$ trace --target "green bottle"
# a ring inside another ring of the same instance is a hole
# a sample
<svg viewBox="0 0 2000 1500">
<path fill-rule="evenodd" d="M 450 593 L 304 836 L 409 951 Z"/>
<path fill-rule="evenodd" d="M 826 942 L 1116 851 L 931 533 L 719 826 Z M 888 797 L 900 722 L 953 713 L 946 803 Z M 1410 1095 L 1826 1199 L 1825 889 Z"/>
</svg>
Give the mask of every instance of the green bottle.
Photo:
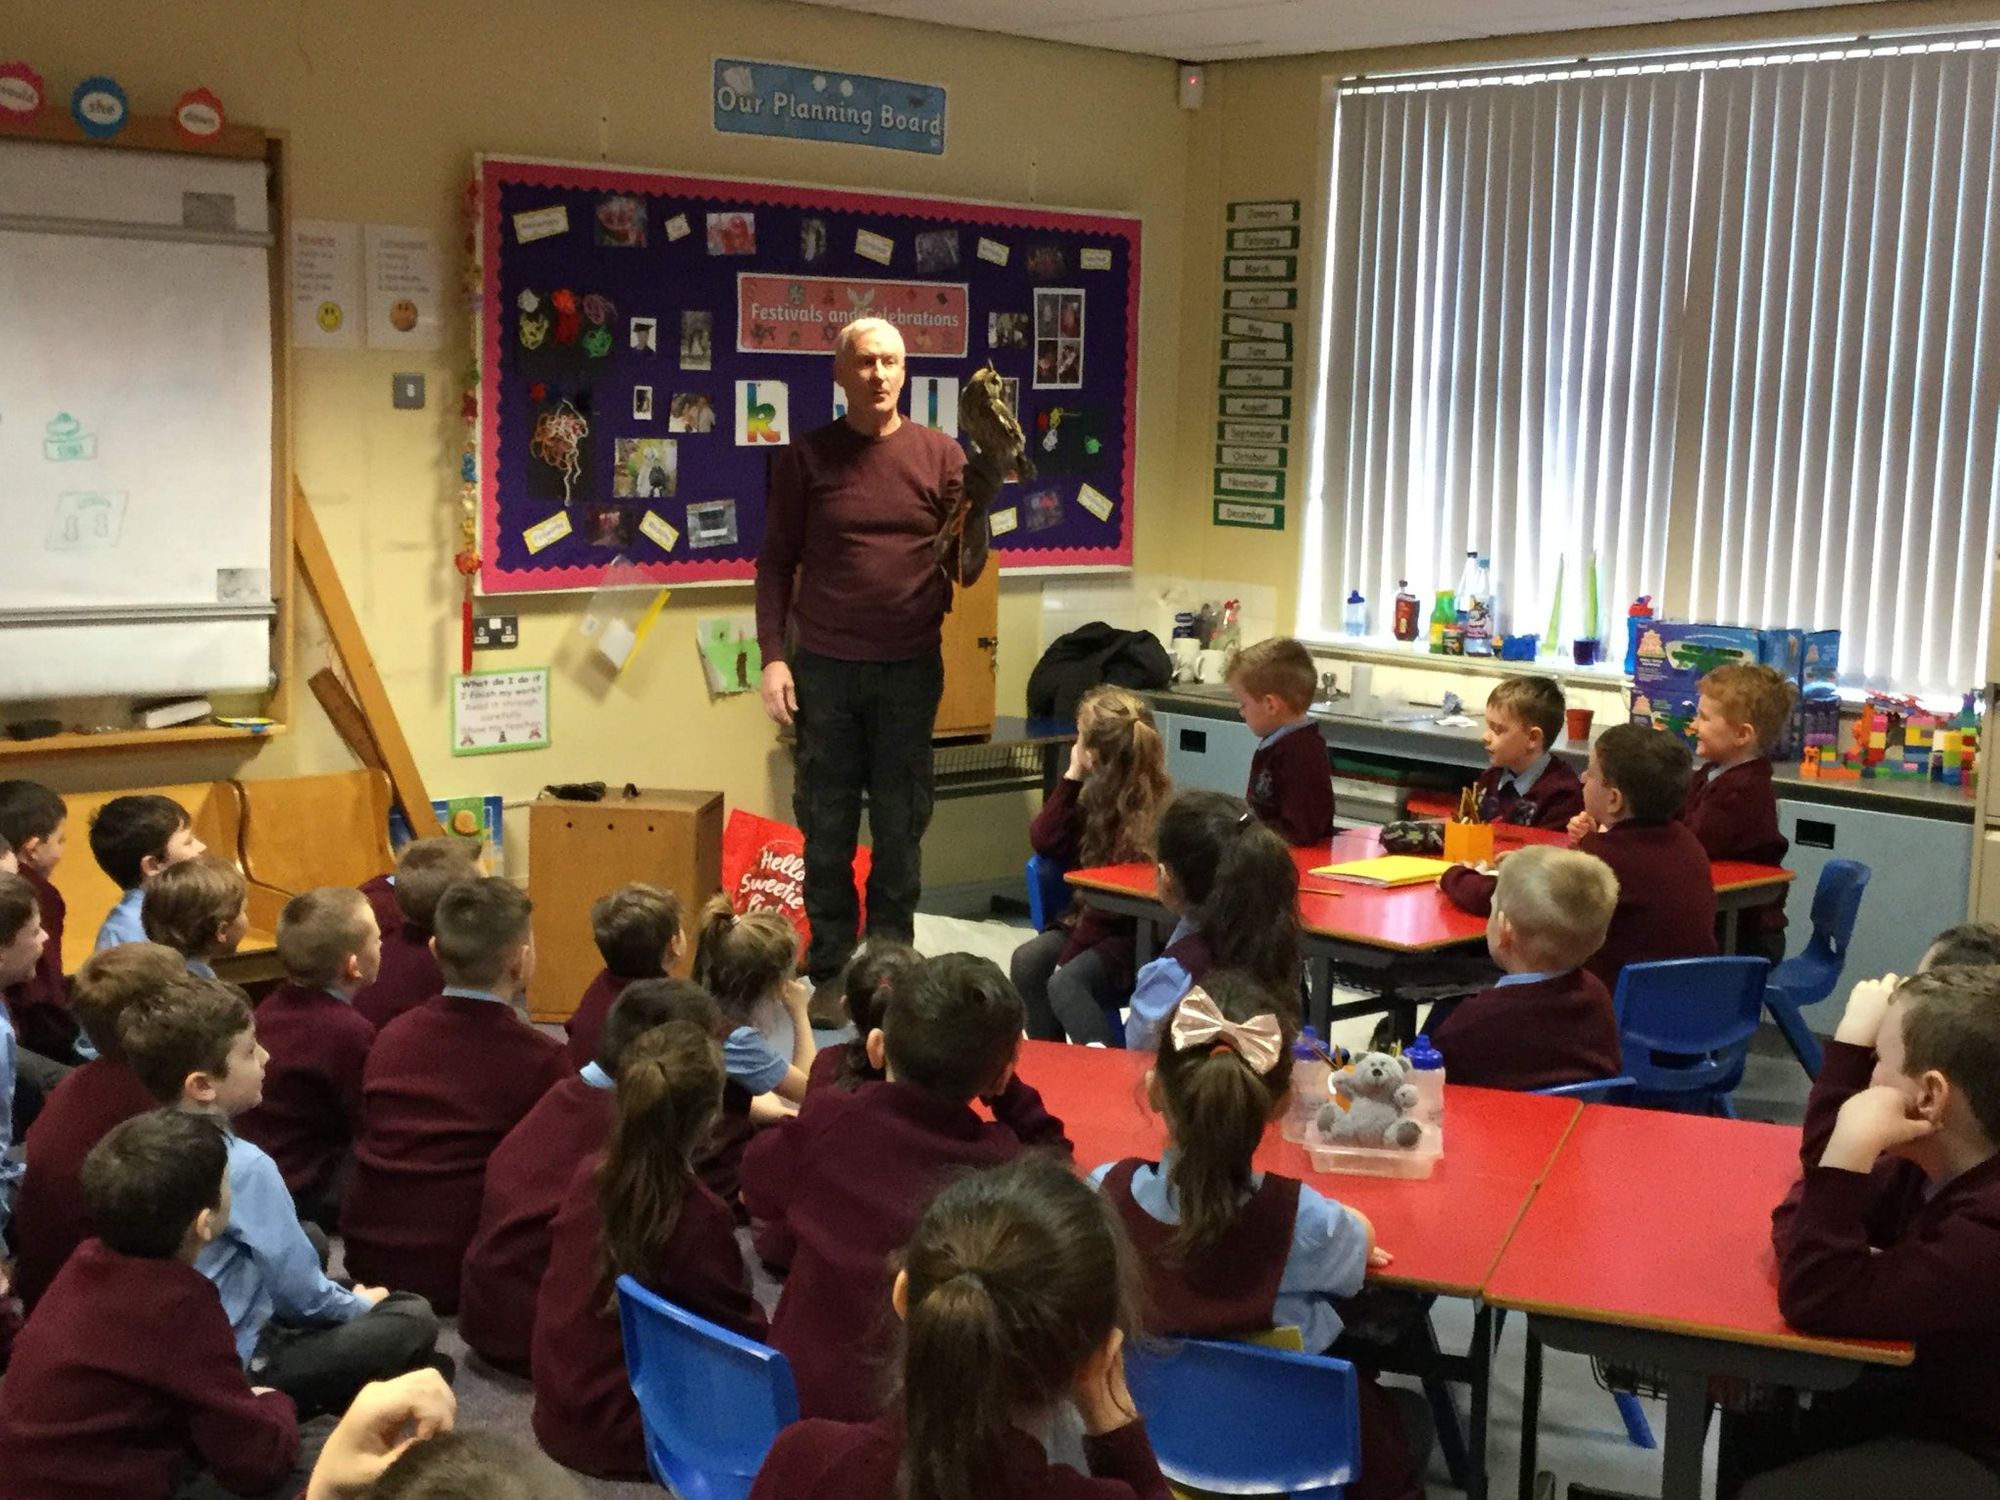
<svg viewBox="0 0 2000 1500">
<path fill-rule="evenodd" d="M 1457 624 L 1456 596 L 1454 590 L 1446 589 L 1436 593 L 1434 608 L 1428 623 L 1428 649 L 1431 654 L 1445 654 L 1445 628 Z"/>
</svg>

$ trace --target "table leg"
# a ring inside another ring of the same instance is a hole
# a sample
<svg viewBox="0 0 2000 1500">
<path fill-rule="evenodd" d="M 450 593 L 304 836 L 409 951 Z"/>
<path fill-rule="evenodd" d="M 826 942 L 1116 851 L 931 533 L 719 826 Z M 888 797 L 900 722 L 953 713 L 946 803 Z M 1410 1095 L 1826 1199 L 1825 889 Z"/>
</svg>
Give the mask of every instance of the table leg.
<svg viewBox="0 0 2000 1500">
<path fill-rule="evenodd" d="M 1136 920 L 1135 943 L 1135 969 L 1145 966 L 1156 956 L 1159 944 L 1158 926 L 1154 919 L 1142 915 Z"/>
<path fill-rule="evenodd" d="M 1724 956 L 1733 955 L 1739 952 L 1739 932 L 1741 909 L 1733 906 L 1722 911 L 1721 951 Z"/>
<path fill-rule="evenodd" d="M 1485 1500 L 1488 1490 L 1487 1465 L 1487 1439 L 1490 1403 L 1490 1383 L 1493 1342 L 1493 1310 L 1483 1302 L 1477 1305 L 1471 1346 L 1467 1354 L 1472 1363 L 1470 1386 L 1471 1399 L 1467 1500 Z"/>
<path fill-rule="evenodd" d="M 1667 1431 L 1664 1448 L 1662 1500 L 1703 1500 L 1703 1452 L 1708 1417 L 1707 1375 L 1699 1369 L 1670 1368 L 1667 1373 Z"/>
<path fill-rule="evenodd" d="M 1314 957 L 1307 960 L 1308 988 L 1308 1020 L 1323 1039 L 1330 1024 L 1331 992 L 1333 985 L 1333 963 L 1329 958 Z"/>
<path fill-rule="evenodd" d="M 1538 1423 L 1541 1394 L 1543 1346 L 1531 1323 L 1524 1329 L 1525 1345 L 1521 1417 L 1520 1458 L 1518 1500 L 1534 1500 L 1538 1455 Z"/>
</svg>

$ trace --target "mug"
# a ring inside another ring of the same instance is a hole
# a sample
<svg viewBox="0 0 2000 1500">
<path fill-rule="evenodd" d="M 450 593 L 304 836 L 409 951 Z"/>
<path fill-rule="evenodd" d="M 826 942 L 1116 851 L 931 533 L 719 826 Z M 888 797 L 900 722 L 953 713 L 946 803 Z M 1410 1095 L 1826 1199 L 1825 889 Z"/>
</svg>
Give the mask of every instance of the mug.
<svg viewBox="0 0 2000 1500">
<path fill-rule="evenodd" d="M 1224 649 L 1206 648 L 1198 652 L 1195 663 L 1195 680 L 1201 683 L 1220 683 L 1224 678 L 1228 656 Z"/>
<path fill-rule="evenodd" d="M 1190 636 L 1186 637 L 1176 636 L 1170 640 L 1170 651 L 1173 662 L 1173 675 L 1175 682 L 1195 681 L 1197 658 L 1201 649 L 1197 640 Z"/>
</svg>

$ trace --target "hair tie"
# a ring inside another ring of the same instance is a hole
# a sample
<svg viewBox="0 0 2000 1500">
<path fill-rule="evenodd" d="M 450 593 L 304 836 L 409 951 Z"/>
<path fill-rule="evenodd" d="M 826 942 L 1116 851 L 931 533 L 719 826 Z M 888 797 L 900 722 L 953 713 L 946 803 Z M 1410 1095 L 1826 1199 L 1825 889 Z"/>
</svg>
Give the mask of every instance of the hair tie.
<svg viewBox="0 0 2000 1500">
<path fill-rule="evenodd" d="M 1249 826 L 1253 819 L 1254 813 L 1247 809 L 1236 820 L 1236 828 L 1240 830 Z"/>
<path fill-rule="evenodd" d="M 1261 1013 L 1244 1022 L 1233 1022 L 1224 1017 L 1210 995 L 1198 986 L 1190 990 L 1177 1008 L 1169 1036 L 1176 1049 L 1187 1050 L 1208 1041 L 1237 1052 L 1258 1076 L 1266 1076 L 1278 1065 L 1284 1046 L 1282 1027 L 1274 1014 Z"/>
</svg>

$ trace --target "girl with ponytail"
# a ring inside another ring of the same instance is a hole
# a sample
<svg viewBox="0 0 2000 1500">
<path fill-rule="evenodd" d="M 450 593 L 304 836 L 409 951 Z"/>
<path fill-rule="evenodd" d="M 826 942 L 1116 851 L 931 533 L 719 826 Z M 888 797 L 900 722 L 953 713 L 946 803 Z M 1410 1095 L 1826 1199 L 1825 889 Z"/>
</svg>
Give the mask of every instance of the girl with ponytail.
<svg viewBox="0 0 2000 1500">
<path fill-rule="evenodd" d="M 1027 1159 L 961 1179 L 934 1197 L 907 1246 L 890 1301 L 904 1328 L 900 1395 L 885 1415 L 869 1425 L 809 1419 L 780 1433 L 751 1491 L 751 1500 L 1035 1500 L 1165 1500 L 1170 1495 L 1124 1379 L 1123 1343 L 1132 1326 L 1130 1250 L 1106 1202 L 1052 1159 Z M 1038 1430 L 1064 1401 L 1073 1402 L 1083 1421 L 1089 1477 L 1048 1462 Z"/>
<path fill-rule="evenodd" d="M 1126 1045 L 1152 1051 L 1170 1011 L 1213 967 L 1241 971 L 1265 987 L 1270 1007 L 1295 1011 L 1303 960 L 1301 931 L 1297 914 L 1298 873 L 1290 852 L 1277 835 L 1253 817 L 1243 800 L 1212 791 L 1196 790 L 1178 794 L 1160 819 L 1157 838 L 1159 898 L 1178 920 L 1161 955 L 1139 971 L 1125 1027 Z"/>
<path fill-rule="evenodd" d="M 1307 1353 L 1324 1352 L 1342 1332 L 1337 1300 L 1359 1293 L 1368 1267 L 1388 1264 L 1367 1218 L 1290 1177 L 1255 1169 L 1253 1156 L 1288 1101 L 1296 1027 L 1290 1006 L 1277 1002 L 1262 982 L 1240 971 L 1217 967 L 1185 995 L 1169 1016 L 1147 1084 L 1148 1101 L 1165 1119 L 1169 1144 L 1157 1163 L 1133 1157 L 1100 1167 L 1091 1176 L 1126 1227 L 1143 1270 L 1148 1332 L 1223 1339 L 1280 1326 L 1297 1327 Z M 1349 1488 L 1356 1500 L 1422 1500 L 1420 1472 L 1396 1409 L 1372 1378 L 1360 1380 L 1362 1475 Z"/>
<path fill-rule="evenodd" d="M 792 1112 L 804 1098 L 817 1050 L 807 1012 L 812 987 L 797 977 L 798 935 L 779 912 L 757 909 L 738 915 L 726 895 L 717 895 L 703 908 L 690 978 L 713 994 L 725 1022 L 724 1059 L 731 1084 L 749 1096 L 749 1121 L 768 1125 Z M 724 1109 L 732 1119 L 743 1113 L 744 1099 L 731 1098 Z"/>
<path fill-rule="evenodd" d="M 1030 827 L 1035 852 L 1068 868 L 1153 861 L 1155 826 L 1171 792 L 1162 740 L 1146 702 L 1124 688 L 1101 686 L 1083 697 L 1077 712 L 1077 733 L 1068 768 Z M 1135 926 L 1131 919 L 1102 912 L 1081 895 L 1055 926 L 1015 950 L 1010 974 L 1028 1009 L 1030 1036 L 1044 1040 L 1112 1043 L 1115 1013 L 1129 995 L 1134 978 Z"/>
<path fill-rule="evenodd" d="M 719 1112 L 725 1076 L 720 1047 L 700 1024 L 673 1020 L 646 1032 L 627 1047 L 617 1080 L 617 1117 L 605 1152 L 579 1164 L 552 1226 L 550 1257 L 537 1302 L 532 1345 L 533 1429 L 546 1452 L 570 1468 L 605 1477 L 646 1479 L 648 1471 L 640 1412 L 629 1385 L 613 1282 L 624 1274 L 676 1305 L 752 1339 L 764 1339 L 768 1321 L 754 1298 L 737 1243 L 732 1209 L 697 1177 L 692 1160 Z"/>
</svg>

